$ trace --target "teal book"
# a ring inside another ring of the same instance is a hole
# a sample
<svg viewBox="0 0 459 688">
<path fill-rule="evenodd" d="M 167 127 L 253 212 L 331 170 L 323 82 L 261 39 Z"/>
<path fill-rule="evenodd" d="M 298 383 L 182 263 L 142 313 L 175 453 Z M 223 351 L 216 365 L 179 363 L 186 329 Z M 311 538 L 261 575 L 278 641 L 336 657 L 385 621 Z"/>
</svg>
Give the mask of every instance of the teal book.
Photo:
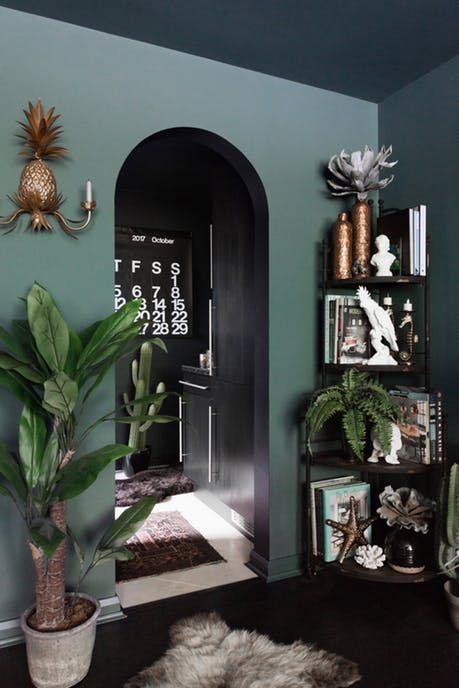
<svg viewBox="0 0 459 688">
<path fill-rule="evenodd" d="M 337 561 L 344 539 L 342 532 L 325 524 L 326 518 L 341 523 L 347 523 L 349 516 L 350 497 L 354 496 L 356 503 L 356 511 L 359 518 L 368 518 L 371 512 L 370 493 L 370 485 L 364 482 L 345 485 L 325 487 L 319 490 L 317 507 L 320 514 L 321 531 L 322 535 L 318 548 L 318 554 L 322 556 L 325 562 Z M 365 534 L 371 544 L 371 525 Z M 352 556 L 354 553 L 352 549 L 348 556 Z"/>
</svg>

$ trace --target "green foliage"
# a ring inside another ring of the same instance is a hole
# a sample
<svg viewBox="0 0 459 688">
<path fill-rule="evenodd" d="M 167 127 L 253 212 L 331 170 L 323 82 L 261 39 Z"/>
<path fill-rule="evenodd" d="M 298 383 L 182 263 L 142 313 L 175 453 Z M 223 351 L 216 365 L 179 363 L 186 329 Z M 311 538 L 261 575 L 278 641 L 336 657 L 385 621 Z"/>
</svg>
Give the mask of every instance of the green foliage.
<svg viewBox="0 0 459 688">
<path fill-rule="evenodd" d="M 341 383 L 316 392 L 313 397 L 305 417 L 306 427 L 309 447 L 311 448 L 311 441 L 329 420 L 336 415 L 340 415 L 342 419 L 342 425 L 345 437 L 355 455 L 359 460 L 363 462 L 367 433 L 367 423 L 372 426 L 387 453 L 390 451 L 391 433 L 391 425 L 399 416 L 399 408 L 385 388 L 367 374 L 352 368 L 344 373 Z"/>
<path fill-rule="evenodd" d="M 12 499 L 26 523 L 30 540 L 46 559 L 50 559 L 63 539 L 69 536 L 79 554 L 80 564 L 85 559 L 70 528 L 61 531 L 52 520 L 52 508 L 55 503 L 74 498 L 89 488 L 108 464 L 132 451 L 131 447 L 123 445 L 108 445 L 83 456 L 78 451 L 82 438 L 100 422 L 116 419 L 116 414 L 111 412 L 95 422 L 77 438 L 83 407 L 115 363 L 137 347 L 139 302 L 134 300 L 106 318 L 90 325 L 81 334 L 69 328 L 52 297 L 44 287 L 35 282 L 25 299 L 26 319 L 13 321 L 10 332 L 0 327 L 0 341 L 5 348 L 0 354 L 0 383 L 24 404 L 19 427 L 19 457 L 14 457 L 0 441 L 0 495 Z M 152 501 L 144 502 L 118 525 L 116 544 L 102 543 L 107 551 L 99 558 L 101 562 L 109 557 L 108 550 L 121 551 L 123 534 L 130 533 L 128 522 L 139 525 L 142 515 L 153 508 Z M 151 418 L 149 414 L 135 413 L 128 419 L 141 425 Z M 156 401 L 135 400 L 132 409 L 141 403 L 152 404 Z M 157 346 L 165 347 L 159 340 L 153 340 Z"/>
<path fill-rule="evenodd" d="M 439 503 L 439 514 L 438 512 L 439 526 L 438 559 L 439 565 L 443 572 L 452 580 L 459 581 L 459 464 L 455 463 L 451 468 L 449 475 L 444 477 L 442 481 Z"/>
</svg>

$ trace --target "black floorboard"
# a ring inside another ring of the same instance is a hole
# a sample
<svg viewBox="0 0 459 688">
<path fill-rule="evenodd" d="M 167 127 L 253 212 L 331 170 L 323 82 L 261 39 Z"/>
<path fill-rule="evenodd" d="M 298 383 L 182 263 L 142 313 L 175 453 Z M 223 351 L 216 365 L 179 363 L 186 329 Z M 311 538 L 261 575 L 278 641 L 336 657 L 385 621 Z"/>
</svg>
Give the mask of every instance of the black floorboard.
<svg viewBox="0 0 459 688">
<path fill-rule="evenodd" d="M 126 620 L 103 625 L 98 628 L 94 657 L 89 676 L 80 684 L 81 688 L 121 688 L 126 680 L 159 657 L 167 649 L 169 625 L 182 617 L 199 611 L 218 610 L 231 626 L 252 629 L 268 635 L 275 641 L 289 643 L 299 638 L 340 654 L 359 663 L 364 679 L 356 685 L 360 688 L 459 688 L 459 635 L 452 627 L 447 616 L 441 581 L 417 585 L 389 585 L 368 583 L 328 574 L 312 579 L 298 578 L 269 585 L 254 580 L 137 607 L 130 609 Z M 0 650 L 0 687 L 5 688 L 30 688 L 23 645 Z"/>
</svg>

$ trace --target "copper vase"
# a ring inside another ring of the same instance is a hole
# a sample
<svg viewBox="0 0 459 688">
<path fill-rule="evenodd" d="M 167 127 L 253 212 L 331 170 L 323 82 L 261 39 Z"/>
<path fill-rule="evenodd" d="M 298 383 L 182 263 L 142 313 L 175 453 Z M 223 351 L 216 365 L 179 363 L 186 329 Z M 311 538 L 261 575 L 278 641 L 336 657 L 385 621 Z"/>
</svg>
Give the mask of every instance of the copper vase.
<svg viewBox="0 0 459 688">
<path fill-rule="evenodd" d="M 338 219 L 333 228 L 333 280 L 350 279 L 352 276 L 351 270 L 352 264 L 352 241 L 353 229 L 351 223 L 349 222 L 347 213 L 343 212 L 338 215 Z"/>
<path fill-rule="evenodd" d="M 353 230 L 353 257 L 352 272 L 355 277 L 364 277 L 369 276 L 370 272 L 371 231 L 371 207 L 367 201 L 361 201 L 357 200 L 354 204 L 351 210 L 351 214 Z"/>
</svg>

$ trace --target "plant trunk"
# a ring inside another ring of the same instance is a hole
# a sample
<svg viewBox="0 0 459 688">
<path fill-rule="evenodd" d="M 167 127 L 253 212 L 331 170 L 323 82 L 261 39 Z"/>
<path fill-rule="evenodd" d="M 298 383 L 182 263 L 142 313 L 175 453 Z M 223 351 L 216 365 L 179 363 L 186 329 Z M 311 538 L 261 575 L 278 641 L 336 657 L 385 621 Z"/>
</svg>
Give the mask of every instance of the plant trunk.
<svg viewBox="0 0 459 688">
<path fill-rule="evenodd" d="M 36 574 L 35 596 L 36 600 L 36 628 L 43 631 L 53 630 L 64 621 L 65 613 L 65 574 L 66 552 L 66 540 L 64 539 L 57 549 L 53 557 L 48 562 L 42 551 L 29 541 Z M 55 525 L 62 531 L 66 532 L 66 502 L 59 502 L 50 508 L 50 516 Z"/>
<path fill-rule="evenodd" d="M 65 577 L 67 544 L 65 537 L 51 559 L 47 559 L 42 550 L 29 541 L 29 545 L 35 569 L 36 577 L 35 593 L 36 601 L 36 622 L 35 629 L 43 631 L 49 631 L 54 629 L 65 620 Z M 50 518 L 56 527 L 65 534 L 67 530 L 67 509 L 66 502 L 58 502 L 50 507 L 49 514 Z M 71 462 L 74 453 L 71 449 L 64 454 L 60 464 L 60 469 Z"/>
</svg>

